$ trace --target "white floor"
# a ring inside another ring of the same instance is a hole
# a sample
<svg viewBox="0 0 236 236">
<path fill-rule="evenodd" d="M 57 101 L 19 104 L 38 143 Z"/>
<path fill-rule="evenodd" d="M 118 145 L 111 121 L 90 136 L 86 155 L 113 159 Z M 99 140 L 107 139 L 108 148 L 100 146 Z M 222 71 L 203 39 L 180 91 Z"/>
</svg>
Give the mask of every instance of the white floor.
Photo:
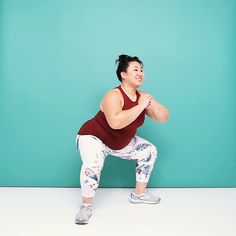
<svg viewBox="0 0 236 236">
<path fill-rule="evenodd" d="M 68 236 L 99 235 L 131 235 L 184 236 L 236 236 L 236 188 L 171 188 L 149 189 L 149 191 L 158 195 L 163 199 L 159 205 L 134 205 L 128 202 L 129 193 L 133 190 L 125 188 L 98 189 L 93 205 L 93 215 L 88 225 L 78 225 L 74 224 L 74 217 L 78 209 L 80 202 L 80 188 L 8 188 L 2 187 L 0 190 L 0 236 L 55 236 L 60 236 L 64 235 Z"/>
</svg>

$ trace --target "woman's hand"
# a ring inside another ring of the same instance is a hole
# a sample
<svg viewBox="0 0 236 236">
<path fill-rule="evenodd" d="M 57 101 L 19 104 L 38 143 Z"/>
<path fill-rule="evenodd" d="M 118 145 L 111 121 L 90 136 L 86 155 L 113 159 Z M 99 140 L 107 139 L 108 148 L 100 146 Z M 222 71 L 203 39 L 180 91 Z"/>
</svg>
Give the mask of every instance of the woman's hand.
<svg viewBox="0 0 236 236">
<path fill-rule="evenodd" d="M 152 98 L 153 99 L 151 95 L 150 94 L 142 93 L 141 94 L 139 98 L 138 103 L 138 104 L 142 106 L 144 107 L 142 108 L 147 108 L 151 103 Z"/>
</svg>

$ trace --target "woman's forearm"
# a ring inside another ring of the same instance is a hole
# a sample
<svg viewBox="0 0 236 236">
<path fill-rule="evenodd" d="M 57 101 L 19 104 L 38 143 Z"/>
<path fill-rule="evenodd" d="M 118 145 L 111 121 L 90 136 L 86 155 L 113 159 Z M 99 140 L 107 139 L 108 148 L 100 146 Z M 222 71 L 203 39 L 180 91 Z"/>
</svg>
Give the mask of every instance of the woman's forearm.
<svg viewBox="0 0 236 236">
<path fill-rule="evenodd" d="M 154 120 L 158 121 L 159 122 L 163 123 L 169 119 L 169 112 L 167 108 L 154 99 L 153 100 L 151 104 L 146 110 L 146 114 Z"/>
<path fill-rule="evenodd" d="M 169 112 L 167 108 L 163 106 L 159 106 L 161 107 L 156 108 L 153 110 L 154 116 L 155 116 L 157 121 L 163 123 L 169 119 Z"/>
</svg>

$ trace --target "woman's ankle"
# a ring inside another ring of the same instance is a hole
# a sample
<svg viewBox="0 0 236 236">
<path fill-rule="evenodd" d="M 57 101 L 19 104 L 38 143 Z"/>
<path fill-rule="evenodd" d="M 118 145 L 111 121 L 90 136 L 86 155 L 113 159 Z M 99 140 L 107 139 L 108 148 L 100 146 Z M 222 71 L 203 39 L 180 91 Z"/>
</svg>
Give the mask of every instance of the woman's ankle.
<svg viewBox="0 0 236 236">
<path fill-rule="evenodd" d="M 93 198 L 83 197 L 82 198 L 82 203 L 85 204 L 90 204 L 91 206 Z"/>
</svg>

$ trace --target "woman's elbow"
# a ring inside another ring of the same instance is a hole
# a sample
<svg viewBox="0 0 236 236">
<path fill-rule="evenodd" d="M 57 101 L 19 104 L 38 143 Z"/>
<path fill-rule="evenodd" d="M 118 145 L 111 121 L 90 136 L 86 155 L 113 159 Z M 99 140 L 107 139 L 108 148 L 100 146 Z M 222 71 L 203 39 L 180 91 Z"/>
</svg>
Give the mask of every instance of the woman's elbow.
<svg viewBox="0 0 236 236">
<path fill-rule="evenodd" d="M 157 121 L 161 123 L 165 123 L 169 118 L 169 112 L 170 111 L 167 110 L 163 111 L 163 113 L 158 117 Z"/>
<path fill-rule="evenodd" d="M 114 120 L 110 120 L 112 121 L 108 121 L 108 125 L 113 129 L 120 129 L 120 125 L 119 122 L 118 122 Z"/>
</svg>

